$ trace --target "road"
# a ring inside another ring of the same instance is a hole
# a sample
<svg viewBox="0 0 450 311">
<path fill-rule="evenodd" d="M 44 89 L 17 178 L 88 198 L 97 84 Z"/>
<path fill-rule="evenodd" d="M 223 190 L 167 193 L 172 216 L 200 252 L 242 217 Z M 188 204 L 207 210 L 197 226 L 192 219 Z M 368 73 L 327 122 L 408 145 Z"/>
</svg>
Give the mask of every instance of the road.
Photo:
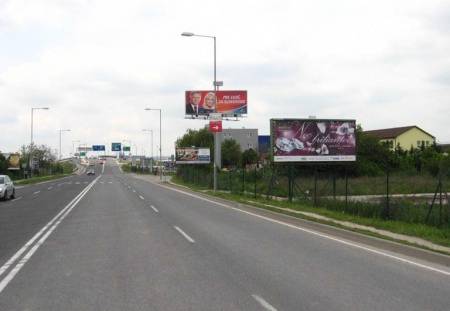
<svg viewBox="0 0 450 311">
<path fill-rule="evenodd" d="M 448 310 L 450 303 L 450 258 L 417 250 L 339 230 L 204 197 L 179 188 L 144 181 L 122 173 L 114 161 L 110 160 L 103 170 L 96 166 L 97 176 L 76 176 L 19 189 L 16 201 L 0 202 L 0 310 L 288 310 Z"/>
</svg>

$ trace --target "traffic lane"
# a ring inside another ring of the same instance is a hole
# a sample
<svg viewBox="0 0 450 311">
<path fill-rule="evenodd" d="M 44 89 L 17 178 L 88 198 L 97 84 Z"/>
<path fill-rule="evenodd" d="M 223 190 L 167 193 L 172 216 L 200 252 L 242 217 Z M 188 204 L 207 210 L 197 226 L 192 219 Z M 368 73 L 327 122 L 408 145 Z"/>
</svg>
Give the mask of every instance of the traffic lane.
<svg viewBox="0 0 450 311">
<path fill-rule="evenodd" d="M 259 283 L 258 289 L 272 302 L 281 309 L 294 310 L 300 306 L 313 310 L 331 309 L 336 310 L 399 310 L 405 307 L 409 310 L 443 310 L 448 307 L 450 290 L 448 276 L 419 268 L 385 257 L 296 230 L 249 215 L 218 206 L 153 185 L 130 181 L 133 187 L 144 193 L 163 215 L 172 221 L 181 223 L 205 249 L 204 255 L 212 262 L 225 265 L 236 275 L 247 274 L 253 281 L 248 284 L 251 289 Z"/>
<path fill-rule="evenodd" d="M 188 241 L 174 228 L 174 224 L 166 222 L 149 208 L 147 202 L 118 182 L 110 184 L 97 184 L 92 188 L 16 276 L 0 295 L 0 310 L 11 310 L 213 310 L 260 310 L 260 305 L 239 284 L 228 278 L 227 267 L 216 267 L 204 259 L 197 250 L 197 245 Z"/>
<path fill-rule="evenodd" d="M 50 190 L 47 189 L 51 186 L 45 186 L 48 188 L 35 188 L 31 191 L 25 193 L 19 192 L 17 197 L 20 200 L 13 200 L 1 202 L 0 207 L 0 265 L 5 262 L 51 219 L 61 210 L 77 195 L 78 195 L 87 184 L 94 179 L 90 176 L 86 177 L 82 177 L 74 178 L 71 184 L 64 183 L 60 186 L 55 186 Z"/>
</svg>

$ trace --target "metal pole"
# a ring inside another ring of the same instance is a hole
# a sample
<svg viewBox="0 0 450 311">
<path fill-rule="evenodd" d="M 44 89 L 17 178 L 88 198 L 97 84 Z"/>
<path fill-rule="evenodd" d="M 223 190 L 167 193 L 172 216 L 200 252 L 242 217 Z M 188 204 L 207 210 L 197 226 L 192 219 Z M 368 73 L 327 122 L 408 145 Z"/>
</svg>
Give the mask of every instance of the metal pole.
<svg viewBox="0 0 450 311">
<path fill-rule="evenodd" d="M 162 130 L 161 119 L 161 109 L 159 109 L 160 123 L 160 147 L 159 145 L 160 149 L 160 179 L 162 182 L 162 135 L 161 128 Z"/>
<path fill-rule="evenodd" d="M 214 176 L 213 188 L 214 192 L 217 191 L 217 169 L 221 167 L 219 163 L 221 154 L 220 153 L 220 145 L 218 137 L 219 134 L 216 131 L 214 134 L 214 146 L 215 150 L 214 167 L 213 178 Z M 217 105 L 217 98 L 216 67 L 216 38 L 215 36 L 213 37 L 214 41 L 214 82 L 213 80 L 214 88 L 214 94 Z"/>
<path fill-rule="evenodd" d="M 60 128 L 59 133 L 59 160 L 61 160 L 61 135 L 62 131 Z"/>
<path fill-rule="evenodd" d="M 34 108 L 31 108 L 31 136 L 29 152 L 29 161 L 30 177 L 32 176 L 32 165 L 33 141 L 33 114 Z"/>
</svg>

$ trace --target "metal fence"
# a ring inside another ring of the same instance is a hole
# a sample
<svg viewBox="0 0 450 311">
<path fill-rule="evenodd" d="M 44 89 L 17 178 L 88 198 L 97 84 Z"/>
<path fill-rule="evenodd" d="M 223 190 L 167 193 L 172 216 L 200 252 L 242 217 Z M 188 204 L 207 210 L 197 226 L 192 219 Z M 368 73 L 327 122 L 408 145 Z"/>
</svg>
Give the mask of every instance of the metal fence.
<svg viewBox="0 0 450 311">
<path fill-rule="evenodd" d="M 436 177 L 426 173 L 390 171 L 386 170 L 384 175 L 373 177 L 354 177 L 346 167 L 332 166 L 311 166 L 275 165 L 260 168 L 254 167 L 245 169 L 223 170 L 218 174 L 218 190 L 267 200 L 287 201 L 296 204 L 323 208 L 361 217 L 387 219 L 415 223 L 428 224 L 434 226 L 450 226 L 450 207 L 448 195 L 450 191 L 450 184 L 448 180 L 448 169 L 441 170 Z M 213 185 L 212 167 L 198 166 L 192 166 L 179 167 L 177 175 L 184 182 L 200 188 L 212 189 Z"/>
</svg>

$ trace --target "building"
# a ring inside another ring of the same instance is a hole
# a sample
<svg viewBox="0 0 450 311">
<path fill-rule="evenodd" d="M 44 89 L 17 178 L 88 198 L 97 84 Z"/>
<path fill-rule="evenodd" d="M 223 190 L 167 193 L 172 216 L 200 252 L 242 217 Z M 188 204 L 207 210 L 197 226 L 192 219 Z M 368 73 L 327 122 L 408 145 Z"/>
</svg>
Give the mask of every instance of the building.
<svg viewBox="0 0 450 311">
<path fill-rule="evenodd" d="M 261 158 L 262 158 L 270 154 L 270 135 L 259 135 L 258 138 L 258 152 Z"/>
<path fill-rule="evenodd" d="M 240 146 L 242 152 L 246 150 L 251 149 L 258 151 L 258 129 L 245 129 L 247 128 L 235 129 L 230 128 L 226 129 L 223 129 L 220 136 L 220 143 L 227 139 L 234 139 Z"/>
<path fill-rule="evenodd" d="M 436 140 L 434 136 L 418 127 L 419 126 L 407 126 L 401 127 L 364 131 L 364 133 L 377 137 L 382 142 L 386 143 L 393 151 L 399 146 L 404 150 L 409 150 L 412 148 L 418 148 L 431 146 Z"/>
</svg>

